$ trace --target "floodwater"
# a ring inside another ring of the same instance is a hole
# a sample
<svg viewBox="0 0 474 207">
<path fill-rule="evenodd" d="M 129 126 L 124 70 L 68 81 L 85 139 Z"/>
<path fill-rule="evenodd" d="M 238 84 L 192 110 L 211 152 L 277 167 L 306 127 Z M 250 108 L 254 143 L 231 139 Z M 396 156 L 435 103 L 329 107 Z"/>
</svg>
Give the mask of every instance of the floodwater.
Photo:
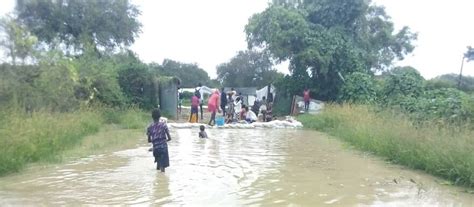
<svg viewBox="0 0 474 207">
<path fill-rule="evenodd" d="M 423 173 L 405 169 L 399 166 L 388 164 L 377 158 L 346 147 L 337 140 L 328 138 L 324 135 L 314 131 L 265 129 L 245 130 L 232 129 L 208 130 L 209 139 L 198 139 L 196 129 L 173 129 L 172 134 L 173 139 L 169 144 L 171 166 L 164 174 L 155 170 L 151 153 L 147 151 L 149 146 L 143 137 L 137 137 L 137 144 L 135 148 L 108 154 L 96 155 L 54 167 L 30 169 L 21 174 L 0 178 L 0 205 L 80 205 L 84 204 L 133 205 L 244 206 L 430 206 L 474 206 L 474 195 L 468 193 L 466 189 L 443 185 L 443 181 Z"/>
</svg>

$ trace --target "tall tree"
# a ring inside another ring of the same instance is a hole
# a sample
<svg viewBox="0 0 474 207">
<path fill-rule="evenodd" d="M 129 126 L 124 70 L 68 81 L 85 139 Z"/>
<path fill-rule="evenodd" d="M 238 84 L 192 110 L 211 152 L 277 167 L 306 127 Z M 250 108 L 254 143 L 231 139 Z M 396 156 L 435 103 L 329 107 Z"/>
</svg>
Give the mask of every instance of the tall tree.
<svg viewBox="0 0 474 207">
<path fill-rule="evenodd" d="M 16 10 L 20 21 L 25 25 L 42 41 L 48 43 L 62 43 L 70 48 L 77 50 L 82 51 L 87 44 L 92 44 L 96 50 L 105 49 L 111 49 L 119 47 L 128 46 L 132 44 L 140 31 L 141 25 L 137 19 L 140 11 L 127 0 L 21 0 L 17 0 Z"/>
<path fill-rule="evenodd" d="M 240 87 L 262 87 L 267 85 L 271 83 L 277 79 L 280 75 L 276 70 L 272 68 L 273 65 L 267 53 L 253 51 L 249 51 L 239 51 L 237 55 L 231 59 L 228 63 L 224 63 L 218 66 L 217 69 L 218 80 L 225 86 Z"/>
<path fill-rule="evenodd" d="M 389 16 L 385 13 L 384 8 L 372 5 L 369 0 L 275 0 L 271 6 L 261 13 L 254 15 L 246 26 L 247 40 L 250 48 L 256 47 L 268 50 L 274 59 L 281 61 L 290 60 L 290 72 L 294 78 L 286 78 L 300 81 L 294 85 L 309 85 L 321 100 L 333 100 L 337 98 L 345 76 L 354 72 L 370 73 L 374 71 L 387 69 L 395 59 L 401 59 L 415 48 L 410 44 L 417 37 L 406 27 L 396 33 Z M 295 88 L 289 93 L 298 93 L 302 88 Z"/>
<path fill-rule="evenodd" d="M 181 87 L 187 88 L 195 87 L 200 83 L 205 85 L 210 83 L 210 79 L 207 72 L 196 64 L 184 63 L 168 59 L 165 59 L 161 65 L 152 64 L 151 67 L 158 71 L 158 75 L 169 76 L 173 76 L 179 78 L 181 81 Z"/>
<path fill-rule="evenodd" d="M 0 37 L 0 47 L 3 47 L 6 55 L 10 57 L 12 66 L 17 64 L 17 58 L 21 59 L 23 63 L 24 63 L 28 56 L 32 56 L 34 52 L 34 48 L 37 42 L 37 38 L 30 33 L 24 26 L 20 24 L 11 16 L 8 15 L 0 19 L 0 32 L 4 34 Z"/>
</svg>

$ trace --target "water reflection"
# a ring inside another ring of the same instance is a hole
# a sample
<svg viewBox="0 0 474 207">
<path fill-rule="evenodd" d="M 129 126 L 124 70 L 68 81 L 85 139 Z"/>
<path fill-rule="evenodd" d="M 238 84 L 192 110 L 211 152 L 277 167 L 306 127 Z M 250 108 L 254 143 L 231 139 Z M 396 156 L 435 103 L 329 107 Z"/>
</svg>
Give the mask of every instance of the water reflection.
<svg viewBox="0 0 474 207">
<path fill-rule="evenodd" d="M 402 205 L 473 205 L 474 199 L 472 195 L 461 193 L 461 189 L 437 184 L 432 177 L 416 172 L 402 169 L 398 166 L 388 165 L 377 159 L 352 150 L 345 149 L 337 140 L 329 139 L 318 133 L 309 131 L 264 129 L 254 130 L 208 130 L 209 139 L 198 139 L 196 129 L 172 130 L 173 141 L 169 143 L 170 165 L 165 174 L 158 172 L 154 167 L 152 156 L 143 137 L 137 137 L 140 143 L 136 148 L 103 155 L 96 155 L 54 168 L 39 169 L 0 179 L 0 205 L 58 205 L 87 204 L 132 205 L 136 204 L 155 205 L 231 206 L 254 205 L 336 205 L 340 206 L 367 205 L 371 206 Z"/>
</svg>

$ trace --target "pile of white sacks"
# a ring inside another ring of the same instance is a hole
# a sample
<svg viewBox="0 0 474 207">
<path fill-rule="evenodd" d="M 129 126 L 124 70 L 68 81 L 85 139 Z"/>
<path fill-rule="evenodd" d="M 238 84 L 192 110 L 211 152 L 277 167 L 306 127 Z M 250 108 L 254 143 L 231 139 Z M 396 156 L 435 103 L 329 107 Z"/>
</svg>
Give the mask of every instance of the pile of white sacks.
<svg viewBox="0 0 474 207">
<path fill-rule="evenodd" d="M 293 129 L 297 128 L 301 128 L 303 127 L 302 123 L 296 120 L 295 120 L 291 117 L 287 117 L 287 119 L 285 120 L 276 120 L 268 122 L 257 122 L 249 124 L 247 123 L 238 123 L 226 124 L 222 126 L 214 126 L 212 127 L 206 126 L 206 128 L 227 129 L 246 129 L 267 128 L 280 129 L 289 128 L 287 129 L 293 128 Z M 169 128 L 175 128 L 179 129 L 184 128 L 199 128 L 199 126 L 204 125 L 201 123 L 169 123 L 167 124 Z"/>
</svg>

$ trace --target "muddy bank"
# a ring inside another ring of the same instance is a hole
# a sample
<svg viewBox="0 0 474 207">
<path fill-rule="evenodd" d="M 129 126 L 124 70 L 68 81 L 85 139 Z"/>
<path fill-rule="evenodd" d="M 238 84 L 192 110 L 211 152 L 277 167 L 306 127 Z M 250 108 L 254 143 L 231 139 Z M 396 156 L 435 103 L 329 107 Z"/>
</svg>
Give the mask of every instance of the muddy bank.
<svg viewBox="0 0 474 207">
<path fill-rule="evenodd" d="M 324 135 L 313 131 L 297 130 L 267 130 L 263 129 L 249 130 L 228 129 L 222 130 L 208 130 L 209 139 L 198 139 L 196 129 L 177 129 L 171 132 L 174 139 L 170 144 L 171 166 L 164 175 L 154 169 L 153 160 L 143 137 L 136 135 L 136 145 L 125 150 L 92 156 L 52 168 L 30 170 L 18 175 L 0 178 L 0 205 L 11 205 L 112 204 L 213 205 L 217 206 L 228 205 L 234 206 L 243 205 L 338 205 L 348 206 L 365 205 L 374 206 L 397 205 L 432 205 L 436 206 L 457 205 L 472 206 L 474 202 L 474 195 L 462 192 L 466 189 L 442 185 L 440 180 L 422 173 L 404 169 L 398 166 L 388 164 L 376 158 L 345 147 L 337 140 L 329 139 Z"/>
</svg>

